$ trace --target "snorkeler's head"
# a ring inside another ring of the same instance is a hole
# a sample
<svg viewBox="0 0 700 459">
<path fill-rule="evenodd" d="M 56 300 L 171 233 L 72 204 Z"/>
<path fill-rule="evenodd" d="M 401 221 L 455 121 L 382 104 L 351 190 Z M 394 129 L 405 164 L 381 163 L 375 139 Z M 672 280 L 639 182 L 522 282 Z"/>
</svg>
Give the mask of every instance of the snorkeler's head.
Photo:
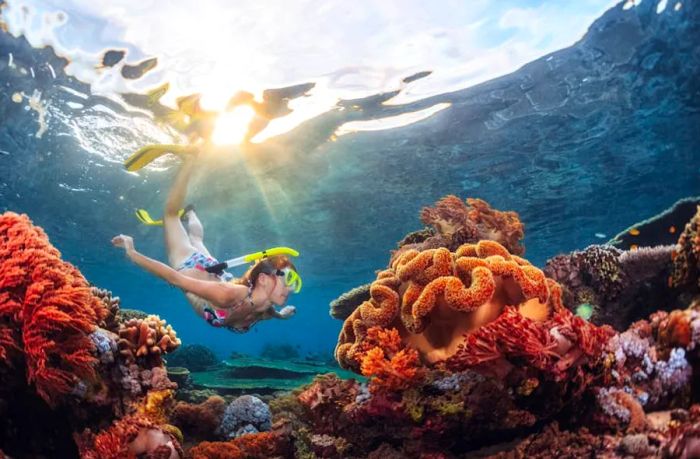
<svg viewBox="0 0 700 459">
<path fill-rule="evenodd" d="M 284 304 L 289 294 L 293 292 L 298 293 L 302 286 L 302 282 L 296 268 L 286 255 L 273 255 L 259 260 L 252 266 L 246 272 L 241 279 L 242 283 L 247 283 L 254 288 L 261 284 L 269 291 L 272 302 L 279 305 Z"/>
</svg>

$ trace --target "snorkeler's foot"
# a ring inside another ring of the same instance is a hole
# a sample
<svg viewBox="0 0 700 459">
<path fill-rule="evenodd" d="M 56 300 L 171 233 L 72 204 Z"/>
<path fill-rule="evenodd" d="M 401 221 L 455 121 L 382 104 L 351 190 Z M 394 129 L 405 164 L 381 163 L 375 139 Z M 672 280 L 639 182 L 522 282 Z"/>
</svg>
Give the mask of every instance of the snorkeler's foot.
<svg viewBox="0 0 700 459">
<path fill-rule="evenodd" d="M 195 209 L 193 204 L 188 204 L 181 212 L 180 218 L 183 223 L 187 223 L 191 214 L 195 212 Z"/>
<path fill-rule="evenodd" d="M 138 220 L 143 224 L 149 226 L 163 226 L 163 219 L 153 219 L 149 213 L 144 209 L 136 209 L 135 214 Z M 177 213 L 183 222 L 186 222 L 187 216 L 186 218 L 187 211 L 187 207 L 186 209 L 182 209 Z M 193 206 L 188 206 L 190 211 L 194 211 Z"/>
<path fill-rule="evenodd" d="M 186 145 L 164 144 L 156 144 L 143 147 L 138 150 L 127 159 L 124 163 L 125 168 L 131 172 L 137 171 L 144 167 L 163 155 L 170 153 L 185 158 L 192 157 L 196 157 L 199 153 L 201 149 L 198 145 Z"/>
</svg>

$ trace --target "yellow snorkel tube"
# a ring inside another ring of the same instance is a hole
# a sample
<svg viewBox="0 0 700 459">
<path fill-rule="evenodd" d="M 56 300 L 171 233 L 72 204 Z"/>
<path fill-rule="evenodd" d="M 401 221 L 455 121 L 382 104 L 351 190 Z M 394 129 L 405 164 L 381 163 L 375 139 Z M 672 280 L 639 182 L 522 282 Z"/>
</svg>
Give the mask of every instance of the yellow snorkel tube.
<svg viewBox="0 0 700 459">
<path fill-rule="evenodd" d="M 296 257 L 299 256 L 299 252 L 289 247 L 275 247 L 268 249 L 248 254 L 233 258 L 204 269 L 208 272 L 217 274 L 228 268 L 231 268 L 249 263 L 253 263 L 261 259 L 277 255 L 288 255 Z M 294 286 L 295 293 L 298 293 L 302 285 L 302 280 L 296 271 L 290 269 L 289 273 L 285 275 L 285 284 L 290 287 Z"/>
</svg>

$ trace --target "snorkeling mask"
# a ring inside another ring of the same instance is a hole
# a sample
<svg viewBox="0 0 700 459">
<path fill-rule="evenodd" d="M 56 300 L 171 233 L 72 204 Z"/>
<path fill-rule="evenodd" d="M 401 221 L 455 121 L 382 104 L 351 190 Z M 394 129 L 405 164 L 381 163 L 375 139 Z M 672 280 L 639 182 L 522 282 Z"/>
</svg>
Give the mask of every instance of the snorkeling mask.
<svg viewBox="0 0 700 459">
<path fill-rule="evenodd" d="M 205 268 L 206 271 L 217 275 L 226 269 L 250 263 L 275 255 L 290 255 L 295 257 L 299 255 L 299 252 L 289 247 L 275 247 L 269 249 L 244 255 L 236 258 L 230 259 L 212 266 Z M 282 269 L 277 269 L 274 273 L 284 278 L 285 284 L 288 288 L 293 289 L 294 293 L 298 293 L 301 289 L 302 285 L 302 280 L 298 273 L 290 267 Z"/>
<path fill-rule="evenodd" d="M 284 278 L 285 286 L 289 289 L 296 293 L 300 292 L 302 285 L 302 281 L 300 276 L 295 270 L 290 267 L 287 267 L 283 269 L 277 269 L 275 274 Z"/>
</svg>

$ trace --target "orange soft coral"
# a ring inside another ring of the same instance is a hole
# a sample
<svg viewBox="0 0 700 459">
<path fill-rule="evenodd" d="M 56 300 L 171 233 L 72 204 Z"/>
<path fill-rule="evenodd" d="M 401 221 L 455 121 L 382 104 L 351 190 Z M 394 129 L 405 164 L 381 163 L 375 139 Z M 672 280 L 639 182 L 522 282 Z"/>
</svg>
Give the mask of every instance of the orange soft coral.
<svg viewBox="0 0 700 459">
<path fill-rule="evenodd" d="M 12 352 L 23 351 L 26 360 L 28 381 L 36 385 L 37 393 L 50 404 L 56 404 L 61 397 L 71 392 L 79 380 L 92 378 L 97 361 L 93 356 L 94 345 L 88 336 L 107 315 L 108 311 L 98 297 L 93 295 L 87 282 L 76 268 L 60 259 L 60 253 L 51 245 L 42 229 L 34 226 L 27 216 L 8 212 L 0 216 L 0 358 L 6 361 Z"/>
<path fill-rule="evenodd" d="M 336 357 L 343 367 L 359 370 L 364 356 L 361 343 L 367 338 L 367 329 L 374 326 L 385 327 L 397 327 L 406 343 L 416 349 L 424 359 L 431 363 L 445 359 L 456 352 L 465 332 L 473 331 L 497 318 L 506 305 L 517 306 L 522 314 L 531 319 L 542 321 L 549 317 L 553 307 L 549 300 L 550 294 L 549 285 L 542 272 L 520 257 L 512 255 L 498 242 L 485 240 L 475 244 L 463 244 L 453 253 L 444 248 L 423 250 L 407 250 L 394 260 L 388 270 L 383 271 L 371 287 L 371 297 L 345 320 L 336 351 Z M 375 363 L 382 360 L 376 350 L 372 355 Z"/>
</svg>

